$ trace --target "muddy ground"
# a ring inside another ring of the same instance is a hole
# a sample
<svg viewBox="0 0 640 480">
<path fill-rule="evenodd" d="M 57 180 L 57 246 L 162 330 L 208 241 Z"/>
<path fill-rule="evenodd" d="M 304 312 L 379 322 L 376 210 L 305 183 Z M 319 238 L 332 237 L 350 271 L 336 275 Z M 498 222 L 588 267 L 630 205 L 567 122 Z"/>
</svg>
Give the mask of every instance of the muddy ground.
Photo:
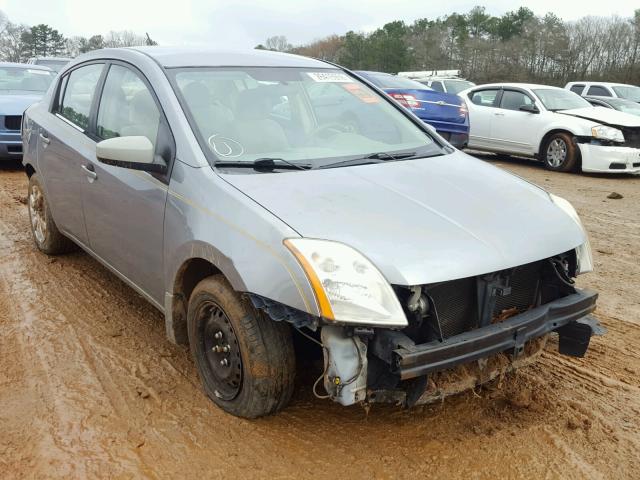
<svg viewBox="0 0 640 480">
<path fill-rule="evenodd" d="M 576 206 L 591 236 L 597 270 L 578 281 L 601 292 L 597 316 L 608 329 L 607 336 L 595 338 L 584 360 L 558 356 L 556 342 L 550 342 L 540 360 L 503 380 L 430 406 L 405 411 L 392 406 L 374 406 L 368 413 L 359 407 L 344 408 L 312 397 L 308 378 L 317 374 L 308 370 L 299 382 L 291 406 L 279 415 L 251 422 L 224 414 L 203 396 L 188 350 L 166 342 L 162 316 L 133 291 L 88 256 L 82 252 L 52 259 L 35 250 L 28 229 L 25 201 L 26 177 L 16 164 L 0 169 L 0 474 L 1 478 L 98 477 L 135 478 L 427 478 L 639 478 L 640 464 L 640 178 L 549 173 L 531 162 L 486 159 L 567 198 Z M 606 198 L 613 191 L 623 194 L 622 200 Z"/>
</svg>

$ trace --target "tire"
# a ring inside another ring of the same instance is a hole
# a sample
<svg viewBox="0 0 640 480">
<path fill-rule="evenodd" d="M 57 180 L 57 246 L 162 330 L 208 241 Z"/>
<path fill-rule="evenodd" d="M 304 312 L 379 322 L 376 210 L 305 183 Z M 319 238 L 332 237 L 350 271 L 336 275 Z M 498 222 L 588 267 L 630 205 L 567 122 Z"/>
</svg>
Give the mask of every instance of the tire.
<svg viewBox="0 0 640 480">
<path fill-rule="evenodd" d="M 578 148 L 570 134 L 564 132 L 560 132 L 551 135 L 544 143 L 540 153 L 546 169 L 554 171 L 568 172 L 576 170 L 579 155 Z"/>
<path fill-rule="evenodd" d="M 295 372 L 295 357 L 290 327 L 285 322 L 275 322 L 254 309 L 249 302 L 238 295 L 222 275 L 214 275 L 203 280 L 196 286 L 189 300 L 187 319 L 190 348 L 205 392 L 220 408 L 233 415 L 245 418 L 255 418 L 275 413 L 287 405 L 293 392 Z"/>
<path fill-rule="evenodd" d="M 27 199 L 31 231 L 35 243 L 38 249 L 44 253 L 50 255 L 57 255 L 72 252 L 78 248 L 71 240 L 60 233 L 53 219 L 50 207 L 48 202 L 38 174 L 34 173 L 29 180 L 29 187 Z"/>
</svg>

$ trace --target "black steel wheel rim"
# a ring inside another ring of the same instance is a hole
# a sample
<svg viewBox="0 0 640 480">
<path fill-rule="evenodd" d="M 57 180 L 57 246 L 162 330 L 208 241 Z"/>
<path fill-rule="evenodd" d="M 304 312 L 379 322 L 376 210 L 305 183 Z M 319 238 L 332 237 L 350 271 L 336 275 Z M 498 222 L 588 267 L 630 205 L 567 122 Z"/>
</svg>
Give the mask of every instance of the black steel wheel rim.
<svg viewBox="0 0 640 480">
<path fill-rule="evenodd" d="M 212 375 L 214 383 L 214 393 L 216 397 L 227 401 L 232 400 L 238 395 L 242 382 L 242 360 L 238 341 L 232 325 L 223 309 L 214 302 L 208 301 L 203 304 L 199 313 L 202 332 L 202 346 L 207 365 Z"/>
</svg>

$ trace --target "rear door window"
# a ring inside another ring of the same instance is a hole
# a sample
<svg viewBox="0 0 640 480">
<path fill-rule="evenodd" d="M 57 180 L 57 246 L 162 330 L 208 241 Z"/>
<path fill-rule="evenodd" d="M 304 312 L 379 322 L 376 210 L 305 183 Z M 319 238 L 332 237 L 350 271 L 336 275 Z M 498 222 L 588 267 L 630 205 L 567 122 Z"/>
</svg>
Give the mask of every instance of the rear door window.
<svg viewBox="0 0 640 480">
<path fill-rule="evenodd" d="M 440 81 L 433 81 L 430 86 L 433 89 L 440 92 L 444 92 L 444 88 L 442 82 Z"/>
<path fill-rule="evenodd" d="M 87 129 L 89 125 L 89 117 L 92 103 L 95 96 L 96 87 L 100 79 L 104 64 L 93 64 L 75 69 L 62 79 L 58 105 L 56 112 L 57 113 L 83 130 Z"/>
<path fill-rule="evenodd" d="M 612 96 L 608 89 L 606 87 L 598 85 L 591 85 L 588 90 L 587 95 L 602 96 Z"/>
<path fill-rule="evenodd" d="M 489 89 L 485 90 L 479 90 L 469 93 L 469 97 L 472 103 L 480 106 L 493 107 L 495 106 L 496 99 L 498 95 L 499 91 L 498 89 Z"/>
<path fill-rule="evenodd" d="M 579 95 L 581 95 L 584 88 L 584 84 L 578 84 L 570 87 L 570 91 L 571 91 Z"/>
</svg>

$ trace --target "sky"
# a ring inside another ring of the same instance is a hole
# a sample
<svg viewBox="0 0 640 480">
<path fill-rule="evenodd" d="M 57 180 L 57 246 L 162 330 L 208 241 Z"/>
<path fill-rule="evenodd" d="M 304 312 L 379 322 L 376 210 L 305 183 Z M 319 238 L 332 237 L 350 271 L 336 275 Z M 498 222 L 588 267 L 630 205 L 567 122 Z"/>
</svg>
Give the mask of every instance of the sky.
<svg viewBox="0 0 640 480">
<path fill-rule="evenodd" d="M 541 16 L 550 11 L 567 21 L 588 15 L 617 15 L 629 18 L 640 5 L 636 0 L 608 0 L 604 9 L 604 2 L 567 0 L 538 0 L 531 2 L 515 3 L 511 0 L 452 0 L 446 1 L 420 0 L 356 0 L 271 0 L 267 1 L 249 0 L 226 1 L 210 0 L 112 0 L 97 2 L 93 0 L 0 0 L 0 8 L 13 22 L 31 25 L 45 22 L 66 36 L 105 34 L 112 30 L 130 30 L 140 34 L 148 32 L 153 39 L 164 45 L 208 45 L 223 48 L 251 48 L 273 35 L 285 35 L 293 45 L 303 44 L 331 34 L 342 34 L 348 31 L 370 31 L 390 21 L 401 19 L 409 23 L 418 18 L 434 18 L 455 12 L 465 13 L 478 4 L 485 6 L 489 14 L 498 15 L 525 5 Z"/>
</svg>

